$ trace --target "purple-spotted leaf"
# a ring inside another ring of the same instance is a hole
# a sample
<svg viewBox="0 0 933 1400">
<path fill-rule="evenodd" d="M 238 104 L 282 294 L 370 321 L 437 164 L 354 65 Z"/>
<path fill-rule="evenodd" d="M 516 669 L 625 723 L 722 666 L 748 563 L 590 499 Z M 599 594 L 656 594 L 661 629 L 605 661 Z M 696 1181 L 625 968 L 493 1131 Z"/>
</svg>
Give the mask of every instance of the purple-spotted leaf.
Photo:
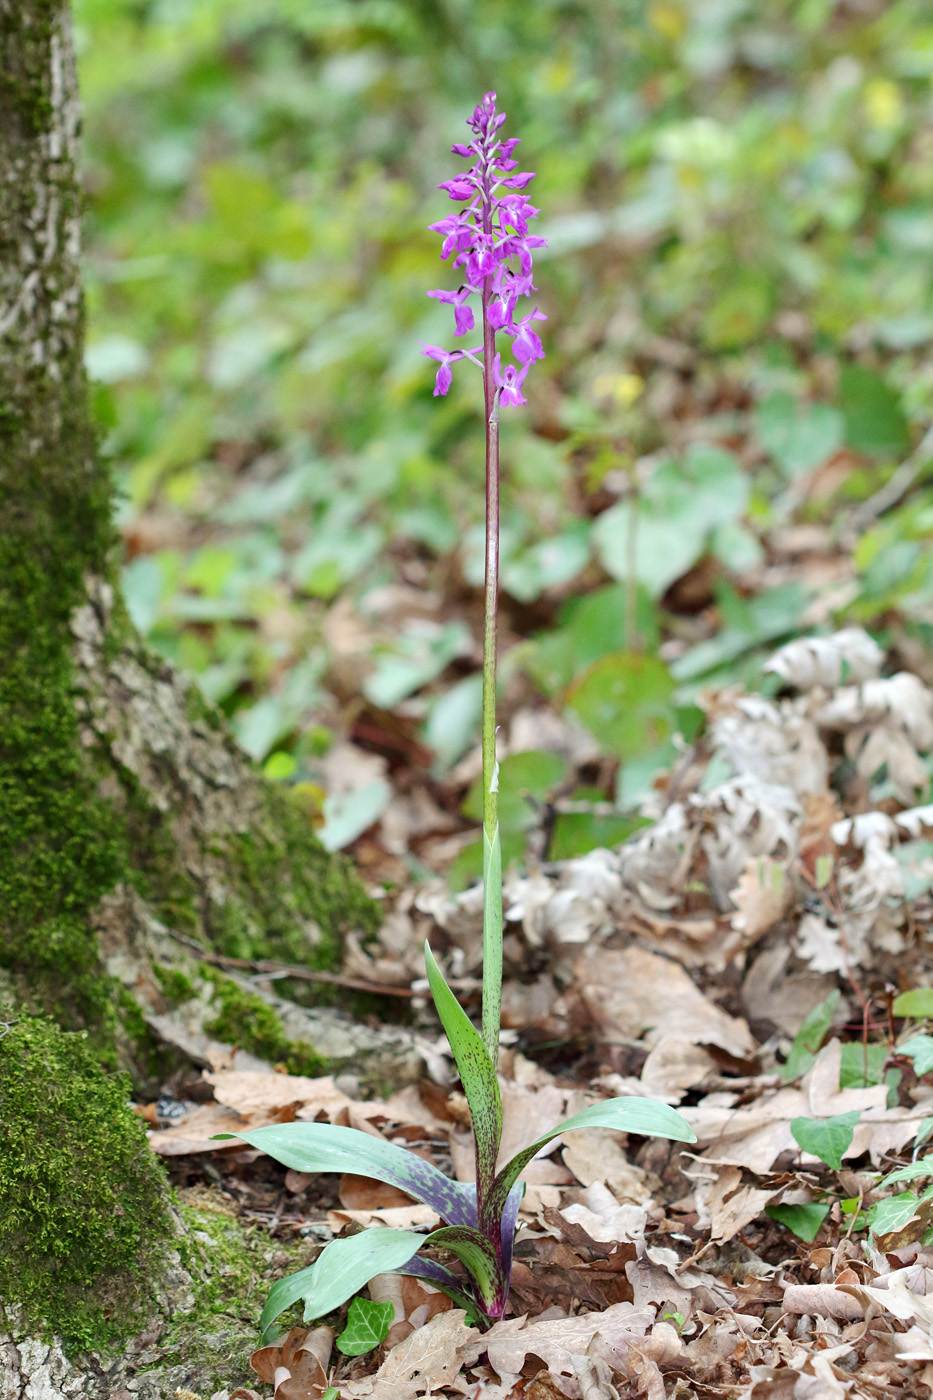
<svg viewBox="0 0 933 1400">
<path fill-rule="evenodd" d="M 338 1172 L 369 1176 L 398 1188 L 433 1208 L 444 1221 L 452 1225 L 475 1226 L 477 1221 L 476 1197 L 474 1184 L 453 1181 L 416 1154 L 368 1133 L 335 1125 L 304 1122 L 265 1126 L 240 1132 L 237 1136 L 287 1166 L 303 1172 Z"/>
<path fill-rule="evenodd" d="M 426 1242 L 426 1238 L 407 1231 L 373 1227 L 358 1234 L 334 1240 L 326 1246 L 312 1266 L 277 1281 L 272 1287 L 260 1319 L 264 1344 L 275 1321 L 283 1311 L 300 1300 L 304 1300 L 304 1321 L 310 1321 L 325 1315 L 343 1303 L 379 1273 L 389 1272 L 407 1263 Z"/>
<path fill-rule="evenodd" d="M 496 1072 L 480 1036 L 448 987 L 426 942 L 425 947 L 426 970 L 433 998 L 457 1065 L 471 1112 L 476 1154 L 477 1197 L 482 1200 L 492 1186 L 502 1130 L 502 1109 L 500 1092 Z"/>
<path fill-rule="evenodd" d="M 432 1260 L 416 1256 L 406 1264 L 395 1269 L 394 1273 L 420 1278 L 424 1280 L 447 1295 L 459 1307 L 465 1309 L 470 1320 L 477 1320 L 482 1314 L 482 1308 L 472 1291 L 469 1284 L 444 1266 Z"/>
<path fill-rule="evenodd" d="M 431 1233 L 427 1243 L 447 1249 L 468 1269 L 484 1309 L 489 1316 L 500 1316 L 503 1311 L 508 1291 L 508 1280 L 493 1243 L 477 1230 L 466 1227 L 448 1227 Z"/>
<path fill-rule="evenodd" d="M 605 1128 L 647 1136 L 656 1136 L 684 1142 L 696 1142 L 696 1136 L 683 1117 L 668 1105 L 653 1100 L 637 1097 L 621 1097 L 595 1104 L 559 1124 L 520 1152 L 498 1173 L 488 1198 L 481 1206 L 480 1230 L 488 1231 L 502 1216 L 510 1193 L 520 1174 L 540 1149 L 565 1132 L 580 1128 Z"/>
</svg>

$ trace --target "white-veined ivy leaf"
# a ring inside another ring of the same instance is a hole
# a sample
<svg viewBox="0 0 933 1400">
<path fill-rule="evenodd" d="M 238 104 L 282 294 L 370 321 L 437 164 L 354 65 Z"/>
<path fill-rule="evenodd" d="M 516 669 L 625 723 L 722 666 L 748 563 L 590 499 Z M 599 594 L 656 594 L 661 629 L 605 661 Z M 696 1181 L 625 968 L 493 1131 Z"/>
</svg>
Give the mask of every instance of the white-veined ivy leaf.
<svg viewBox="0 0 933 1400">
<path fill-rule="evenodd" d="M 391 1301 L 379 1302 L 358 1296 L 351 1301 L 345 1329 L 336 1338 L 335 1346 L 343 1355 L 358 1356 L 371 1351 L 385 1341 L 394 1320 L 394 1306 Z"/>
<path fill-rule="evenodd" d="M 337 1172 L 368 1176 L 394 1186 L 430 1206 L 450 1225 L 476 1226 L 475 1185 L 451 1180 L 423 1158 L 397 1145 L 358 1130 L 329 1124 L 296 1122 L 271 1125 L 241 1132 L 237 1136 L 287 1166 L 303 1172 Z"/>
<path fill-rule="evenodd" d="M 426 1238 L 407 1231 L 373 1227 L 351 1236 L 330 1241 L 312 1266 L 277 1281 L 272 1287 L 260 1318 L 260 1325 L 264 1344 L 273 1324 L 283 1311 L 300 1300 L 304 1300 L 304 1321 L 310 1321 L 325 1315 L 343 1303 L 379 1273 L 388 1272 L 406 1263 L 426 1243 Z"/>
<path fill-rule="evenodd" d="M 933 1036 L 919 1034 L 911 1037 L 898 1048 L 898 1053 L 905 1055 L 913 1062 L 914 1070 L 919 1078 L 933 1070 Z"/>
<path fill-rule="evenodd" d="M 801 1150 L 816 1156 L 835 1171 L 841 1168 L 843 1155 L 851 1145 L 854 1133 L 854 1125 L 858 1122 L 860 1114 L 858 1110 L 852 1110 L 846 1113 L 822 1119 L 799 1117 L 791 1121 L 791 1133 Z"/>
<path fill-rule="evenodd" d="M 906 1181 L 933 1177 L 933 1157 L 927 1156 L 894 1171 L 883 1178 L 880 1185 L 886 1187 Z"/>
<path fill-rule="evenodd" d="M 647 1136 L 656 1136 L 689 1143 L 697 1142 L 696 1136 L 684 1118 L 670 1106 L 653 1100 L 639 1097 L 624 1097 L 609 1100 L 593 1105 L 559 1124 L 520 1152 L 498 1173 L 488 1200 L 487 1222 L 500 1218 L 509 1193 L 520 1174 L 540 1149 L 560 1135 L 574 1129 L 596 1127 Z"/>
<path fill-rule="evenodd" d="M 502 1114 L 501 1099 L 496 1072 L 480 1036 L 448 987 L 426 942 L 425 947 L 426 970 L 433 998 L 457 1065 L 471 1113 L 476 1150 L 478 1185 L 488 1188 L 492 1184 L 501 1136 Z"/>
<path fill-rule="evenodd" d="M 902 1230 L 917 1214 L 921 1204 L 920 1198 L 913 1192 L 907 1191 L 884 1199 L 871 1206 L 868 1223 L 871 1233 L 876 1236 L 885 1236 Z"/>
</svg>

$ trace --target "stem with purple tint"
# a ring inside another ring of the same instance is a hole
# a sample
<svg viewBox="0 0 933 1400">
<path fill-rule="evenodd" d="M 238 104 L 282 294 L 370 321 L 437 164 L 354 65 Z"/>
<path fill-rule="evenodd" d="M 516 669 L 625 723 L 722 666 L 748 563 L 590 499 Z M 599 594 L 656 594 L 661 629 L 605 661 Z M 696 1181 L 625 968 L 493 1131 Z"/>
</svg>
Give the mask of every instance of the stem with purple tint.
<svg viewBox="0 0 933 1400">
<path fill-rule="evenodd" d="M 488 316 L 493 280 L 491 275 L 484 277 L 482 293 L 484 403 L 485 414 L 486 488 L 482 725 L 483 847 L 484 914 L 482 980 L 482 1039 L 493 1065 L 497 1065 L 501 1012 L 502 952 L 501 862 L 498 832 L 498 775 L 496 757 L 496 702 L 499 542 L 499 393 L 494 380 L 495 346 L 496 332 Z M 483 229 L 491 235 L 491 195 L 488 168 L 483 173 Z"/>
<path fill-rule="evenodd" d="M 312 1266 L 275 1282 L 260 1319 L 264 1343 L 272 1340 L 279 1316 L 303 1299 L 305 1322 L 327 1315 L 378 1274 L 389 1270 L 422 1278 L 444 1292 L 483 1329 L 503 1316 L 508 1298 L 516 1222 L 523 1189 L 518 1177 L 535 1155 L 564 1131 L 595 1128 L 696 1141 L 687 1123 L 669 1106 L 634 1097 L 594 1104 L 548 1131 L 502 1166 L 498 1162 L 503 1127 L 501 1094 L 496 1068 L 500 1021 L 502 966 L 502 879 L 497 811 L 496 716 L 496 655 L 499 554 L 499 410 L 524 404 L 523 388 L 530 366 L 545 354 L 532 323 L 546 318 L 536 308 L 516 320 L 516 303 L 533 292 L 531 251 L 545 242 L 528 234 L 528 222 L 538 215 L 523 193 L 534 174 L 516 171 L 516 138 L 496 139 L 505 116 L 496 111 L 495 93 L 487 93 L 468 121 L 475 140 L 453 147 L 455 155 L 473 159 L 471 169 L 441 185 L 461 210 L 431 227 L 444 234 L 443 259 L 455 253 L 454 266 L 465 269 L 458 291 L 436 290 L 428 294 L 454 307 L 456 336 L 474 330 L 473 295 L 481 299 L 482 345 L 452 351 L 428 344 L 423 352 L 438 363 L 434 396 L 446 396 L 452 381 L 452 365 L 468 359 L 482 369 L 486 431 L 486 555 L 482 725 L 484 890 L 482 1034 L 477 1030 L 451 991 L 426 943 L 425 964 L 431 993 L 460 1075 L 471 1116 L 475 1143 L 475 1183 L 452 1181 L 429 1162 L 378 1135 L 330 1124 L 300 1122 L 241 1131 L 240 1137 L 298 1172 L 362 1172 L 398 1188 L 433 1208 L 444 1224 L 427 1236 L 377 1227 L 330 1241 Z M 461 1273 L 418 1252 L 429 1245 L 452 1255 Z M 503 365 L 495 344 L 498 332 L 510 338 L 515 364 Z"/>
</svg>

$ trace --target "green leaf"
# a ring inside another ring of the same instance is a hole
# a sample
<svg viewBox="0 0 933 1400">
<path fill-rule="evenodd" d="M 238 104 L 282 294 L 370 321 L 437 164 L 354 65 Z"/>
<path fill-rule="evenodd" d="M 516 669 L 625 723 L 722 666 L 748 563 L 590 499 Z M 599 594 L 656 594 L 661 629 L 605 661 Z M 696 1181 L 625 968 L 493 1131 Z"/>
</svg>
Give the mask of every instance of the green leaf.
<svg viewBox="0 0 933 1400">
<path fill-rule="evenodd" d="M 842 366 L 839 377 L 840 402 L 845 422 L 846 443 L 855 450 L 869 455 L 902 454 L 909 445 L 909 429 L 898 395 L 878 374 L 859 365 L 851 364 Z"/>
<path fill-rule="evenodd" d="M 789 1080 L 797 1078 L 807 1071 L 813 1062 L 831 1025 L 841 995 L 838 989 L 833 989 L 826 998 L 807 1014 L 795 1037 L 789 1055 L 781 1071 L 783 1079 Z"/>
<path fill-rule="evenodd" d="M 325 1315 L 343 1303 L 379 1273 L 388 1272 L 407 1263 L 426 1242 L 426 1237 L 405 1231 L 374 1227 L 351 1236 L 330 1241 L 312 1266 L 277 1281 L 272 1287 L 259 1320 L 264 1343 L 272 1325 L 282 1312 L 300 1300 L 304 1300 L 304 1321 L 310 1321 Z"/>
<path fill-rule="evenodd" d="M 910 1038 L 898 1047 L 898 1053 L 906 1056 L 912 1060 L 915 1073 L 919 1078 L 933 1070 L 933 1036 L 918 1034 Z"/>
<path fill-rule="evenodd" d="M 447 1249 L 465 1266 L 476 1284 L 478 1295 L 487 1311 L 494 1311 L 504 1298 L 507 1286 L 499 1256 L 491 1241 L 477 1229 L 466 1227 L 448 1227 L 431 1233 L 428 1237 L 428 1243 Z"/>
<path fill-rule="evenodd" d="M 327 795 L 324 804 L 324 825 L 317 833 L 318 839 L 328 852 L 341 850 L 353 841 L 380 818 L 391 800 L 392 787 L 385 779 L 377 778 L 364 786 L 345 793 Z"/>
<path fill-rule="evenodd" d="M 416 1154 L 376 1136 L 355 1129 L 329 1124 L 296 1122 L 287 1124 L 276 1124 L 240 1132 L 237 1136 L 287 1166 L 303 1172 L 344 1172 L 369 1176 L 394 1186 L 432 1207 L 442 1219 L 452 1224 L 474 1225 L 476 1220 L 474 1186 L 453 1181 Z M 233 1136 L 220 1133 L 220 1138 Z"/>
<path fill-rule="evenodd" d="M 897 996 L 894 1000 L 892 1006 L 893 1015 L 918 1019 L 933 1017 L 933 987 L 911 989 Z"/>
<path fill-rule="evenodd" d="M 635 758 L 659 747 L 673 732 L 676 717 L 672 699 L 674 682 L 665 664 L 653 656 L 631 653 L 615 653 L 604 657 L 586 670 L 568 691 L 567 704 L 606 751 L 625 759 Z"/>
<path fill-rule="evenodd" d="M 861 1040 L 843 1043 L 841 1050 L 839 1085 L 840 1089 L 851 1088 L 862 1088 L 880 1084 L 884 1078 L 884 1070 L 888 1055 L 887 1047 L 882 1044 L 864 1044 Z"/>
<path fill-rule="evenodd" d="M 886 1187 L 906 1181 L 924 1178 L 933 1177 L 933 1157 L 927 1156 L 893 1171 L 883 1179 L 880 1185 Z"/>
<path fill-rule="evenodd" d="M 345 1356 L 356 1356 L 364 1354 L 383 1344 L 392 1326 L 394 1317 L 394 1306 L 391 1301 L 377 1302 L 356 1296 L 350 1305 L 345 1329 L 337 1336 L 335 1346 Z"/>
<path fill-rule="evenodd" d="M 479 732 L 482 706 L 482 674 L 478 673 L 468 676 L 442 692 L 432 703 L 424 730 L 425 741 L 435 755 L 434 775 L 442 774 L 463 755 Z"/>
<path fill-rule="evenodd" d="M 541 750 L 525 750 L 505 757 L 500 761 L 499 780 L 498 823 L 503 832 L 532 829 L 541 818 L 536 803 L 543 801 L 566 779 L 568 768 L 566 759 L 556 754 Z M 482 777 L 478 777 L 472 785 L 462 808 L 464 815 L 482 821 L 483 811 Z"/>
<path fill-rule="evenodd" d="M 621 1097 L 595 1104 L 559 1124 L 516 1155 L 497 1175 L 488 1203 L 488 1214 L 479 1221 L 482 1229 L 500 1218 L 509 1192 L 523 1170 L 540 1149 L 557 1137 L 574 1129 L 596 1127 L 647 1136 L 655 1136 L 688 1143 L 696 1142 L 696 1136 L 683 1117 L 668 1105 L 642 1097 Z"/>
<path fill-rule="evenodd" d="M 799 1238 L 807 1242 L 812 1242 L 830 1211 L 829 1205 L 815 1202 L 809 1203 L 768 1205 L 765 1209 L 768 1216 L 786 1226 Z"/>
<path fill-rule="evenodd" d="M 556 861 L 570 859 L 601 847 L 610 849 L 620 845 L 636 831 L 651 824 L 648 818 L 580 812 L 558 814 L 554 822 L 550 845 L 547 854 L 549 860 Z"/>
<path fill-rule="evenodd" d="M 478 1197 L 484 1197 L 493 1181 L 502 1128 L 502 1109 L 500 1092 L 496 1072 L 480 1036 L 448 987 L 433 957 L 429 945 L 425 942 L 425 959 L 428 978 L 433 998 L 457 1065 L 471 1113 L 476 1151 Z"/>
<path fill-rule="evenodd" d="M 791 1123 L 791 1132 L 801 1150 L 816 1156 L 827 1165 L 836 1170 L 841 1168 L 843 1155 L 852 1143 L 854 1126 L 861 1116 L 857 1109 L 824 1119 L 796 1118 Z"/>
<path fill-rule="evenodd" d="M 737 520 L 743 515 L 749 496 L 749 482 L 736 457 L 725 449 L 705 442 L 692 445 L 682 461 L 666 460 L 655 471 L 634 504 L 624 499 L 601 514 L 593 527 L 593 539 L 604 568 L 613 577 L 622 581 L 632 576 L 657 598 L 702 556 L 710 532 L 719 525 Z"/>
<path fill-rule="evenodd" d="M 868 1223 L 871 1233 L 876 1236 L 883 1236 L 900 1231 L 916 1216 L 921 1204 L 920 1198 L 914 1193 L 907 1191 L 884 1199 L 874 1204 L 868 1212 Z"/>
<path fill-rule="evenodd" d="M 764 448 L 789 478 L 813 471 L 836 452 L 843 443 L 844 420 L 840 411 L 826 404 L 799 404 L 790 393 L 780 392 L 771 395 L 760 404 L 755 420 L 757 434 Z"/>
</svg>

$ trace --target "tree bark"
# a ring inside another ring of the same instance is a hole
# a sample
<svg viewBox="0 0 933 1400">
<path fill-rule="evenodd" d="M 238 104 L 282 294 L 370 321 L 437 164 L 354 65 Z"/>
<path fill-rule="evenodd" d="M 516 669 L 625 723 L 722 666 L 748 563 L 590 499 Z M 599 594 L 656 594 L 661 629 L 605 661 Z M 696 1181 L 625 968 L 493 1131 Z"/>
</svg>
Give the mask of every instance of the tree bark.
<svg viewBox="0 0 933 1400">
<path fill-rule="evenodd" d="M 154 1093 L 173 1056 L 204 1064 L 238 1046 L 242 1064 L 280 1063 L 304 1072 L 376 1056 L 375 1074 L 385 1079 L 417 1065 L 409 1039 L 360 1029 L 335 1007 L 301 1008 L 218 968 L 218 954 L 321 968 L 333 966 L 346 932 L 374 930 L 377 913 L 347 862 L 322 850 L 305 816 L 249 766 L 218 715 L 197 691 L 139 643 L 118 594 L 110 479 L 95 449 L 83 363 L 84 313 L 80 275 L 80 192 L 76 170 L 79 106 L 67 0 L 0 0 L 0 1023 L 45 1014 L 65 1033 L 84 1032 L 103 1069 L 128 1066 Z M 10 1242 L 0 1168 L 0 1256 Z M 80 1122 L 70 1150 L 75 1172 L 81 1165 Z M 0 1025 L 0 1118 L 4 1107 L 3 1029 Z M 11 1380 L 1 1394 L 20 1394 Z"/>
</svg>

